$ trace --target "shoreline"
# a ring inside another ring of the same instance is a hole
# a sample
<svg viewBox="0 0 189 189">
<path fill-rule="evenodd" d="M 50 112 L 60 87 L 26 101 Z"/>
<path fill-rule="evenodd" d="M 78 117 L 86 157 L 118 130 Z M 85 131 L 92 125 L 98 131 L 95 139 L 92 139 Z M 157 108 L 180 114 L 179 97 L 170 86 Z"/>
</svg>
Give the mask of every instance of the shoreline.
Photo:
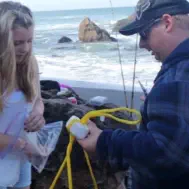
<svg viewBox="0 0 189 189">
<path fill-rule="evenodd" d="M 59 82 L 61 84 L 67 85 L 73 88 L 76 87 L 94 89 L 103 89 L 108 90 L 123 91 L 123 85 L 121 84 L 115 84 L 112 82 L 111 84 L 109 83 L 92 82 L 86 81 L 70 80 L 62 78 L 54 77 L 46 77 L 42 76 L 41 78 L 40 76 L 40 80 L 53 80 Z M 136 80 L 135 82 L 135 92 L 139 92 L 142 93 L 142 89 L 141 88 L 137 82 Z M 131 92 L 132 90 L 132 86 L 130 85 L 126 85 L 125 88 L 126 88 L 126 92 Z M 144 87 L 148 90 L 150 90 L 150 88 Z"/>
<path fill-rule="evenodd" d="M 105 84 L 100 83 L 96 83 L 81 81 L 68 80 L 57 78 L 53 78 L 41 77 L 40 80 L 53 80 L 58 82 L 61 84 L 67 85 L 74 89 L 77 94 L 82 98 L 86 100 L 88 100 L 93 97 L 98 96 L 104 96 L 108 98 L 108 103 L 113 103 L 119 106 L 123 106 L 124 107 L 126 106 L 125 97 L 123 89 L 123 86 L 119 85 Z M 143 94 L 143 92 L 136 89 L 134 93 L 134 108 L 138 110 L 139 110 L 142 103 L 143 103 L 140 99 L 140 98 Z M 131 106 L 131 88 L 127 87 L 126 89 L 126 93 L 128 105 L 129 109 Z"/>
<path fill-rule="evenodd" d="M 124 92 L 122 91 L 110 89 L 85 88 L 81 87 L 73 87 L 73 88 L 78 95 L 82 98 L 86 100 L 88 100 L 93 97 L 98 96 L 104 96 L 108 98 L 108 103 L 113 103 L 119 106 L 126 107 Z M 140 110 L 140 106 L 141 106 L 143 102 L 140 99 L 140 97 L 144 94 L 141 92 L 135 92 L 134 95 L 133 108 Z M 131 95 L 132 95 L 130 91 L 128 91 L 126 92 L 127 96 L 128 107 L 130 108 L 131 106 Z"/>
</svg>

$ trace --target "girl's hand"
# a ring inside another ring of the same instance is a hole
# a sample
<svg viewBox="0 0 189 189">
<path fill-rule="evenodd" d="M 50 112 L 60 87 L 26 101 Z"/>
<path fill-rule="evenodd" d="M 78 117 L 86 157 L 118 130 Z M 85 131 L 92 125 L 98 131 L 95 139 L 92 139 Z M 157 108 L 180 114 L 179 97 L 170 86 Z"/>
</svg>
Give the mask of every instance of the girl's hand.
<svg viewBox="0 0 189 189">
<path fill-rule="evenodd" d="M 26 120 L 24 124 L 25 124 L 25 131 L 32 132 L 34 132 L 40 130 L 45 124 L 45 120 L 42 114 L 41 114 L 34 109 L 30 114 L 28 118 Z"/>
</svg>

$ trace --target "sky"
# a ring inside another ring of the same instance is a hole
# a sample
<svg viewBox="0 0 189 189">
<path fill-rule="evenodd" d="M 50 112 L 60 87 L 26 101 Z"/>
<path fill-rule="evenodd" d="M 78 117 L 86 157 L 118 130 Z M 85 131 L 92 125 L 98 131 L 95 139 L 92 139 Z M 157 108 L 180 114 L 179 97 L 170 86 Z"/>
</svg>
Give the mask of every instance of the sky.
<svg viewBox="0 0 189 189">
<path fill-rule="evenodd" d="M 15 0 L 27 5 L 32 11 L 40 11 L 59 10 L 78 9 L 92 8 L 96 8 L 109 7 L 111 6 L 110 1 L 110 0 Z M 135 6 L 138 0 L 111 0 L 114 8 L 115 7 L 120 7 Z M 0 0 L 1 1 L 3 0 Z"/>
</svg>

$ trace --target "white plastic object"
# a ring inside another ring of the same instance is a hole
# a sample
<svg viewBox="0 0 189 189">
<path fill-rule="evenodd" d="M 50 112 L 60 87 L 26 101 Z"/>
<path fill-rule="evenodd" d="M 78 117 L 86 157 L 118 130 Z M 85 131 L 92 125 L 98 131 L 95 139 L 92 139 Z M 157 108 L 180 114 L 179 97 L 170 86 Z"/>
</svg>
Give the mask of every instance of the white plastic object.
<svg viewBox="0 0 189 189">
<path fill-rule="evenodd" d="M 65 95 L 69 90 L 66 88 L 61 89 L 63 88 L 60 89 L 62 90 L 57 93 L 58 96 Z"/>
<path fill-rule="evenodd" d="M 105 121 L 105 116 L 100 116 L 100 121 L 103 122 Z"/>
<path fill-rule="evenodd" d="M 94 97 L 89 100 L 89 104 L 95 106 L 101 106 L 105 104 L 106 102 L 107 104 L 108 98 L 107 97 L 101 96 L 98 96 Z"/>
<path fill-rule="evenodd" d="M 88 136 L 89 130 L 87 126 L 80 123 L 80 119 L 76 116 L 73 116 L 67 121 L 66 126 L 67 127 L 68 127 L 71 121 L 75 119 L 79 121 L 77 122 L 76 122 L 71 126 L 70 131 L 72 134 L 73 135 L 78 139 L 82 139 L 86 138 L 87 134 Z"/>
</svg>

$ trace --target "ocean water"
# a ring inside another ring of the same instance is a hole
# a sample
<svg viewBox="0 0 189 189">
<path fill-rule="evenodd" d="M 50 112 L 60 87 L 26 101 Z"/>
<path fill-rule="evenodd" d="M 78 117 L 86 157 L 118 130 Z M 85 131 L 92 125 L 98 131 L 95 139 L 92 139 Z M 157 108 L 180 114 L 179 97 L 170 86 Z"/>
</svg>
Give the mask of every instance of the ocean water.
<svg viewBox="0 0 189 189">
<path fill-rule="evenodd" d="M 129 7 L 123 7 L 121 8 L 112 8 L 92 9 L 72 10 L 58 11 L 38 12 L 34 12 L 35 24 L 35 29 L 34 52 L 39 63 L 40 75 L 42 79 L 53 79 L 72 86 L 88 87 L 123 89 L 120 64 L 118 53 L 118 48 L 117 43 L 113 42 L 81 43 L 78 39 L 78 31 L 79 25 L 84 18 L 88 17 L 102 28 L 107 30 L 113 38 L 117 35 L 111 31 L 117 20 L 125 18 L 133 12 L 135 8 Z M 143 83 L 146 88 L 151 88 L 155 77 L 160 68 L 160 63 L 156 62 L 149 52 L 138 48 L 137 55 L 136 76 L 135 89 L 140 90 L 138 83 L 138 79 Z M 136 35 L 127 37 L 119 34 L 118 33 L 117 38 L 119 42 L 119 47 L 121 54 L 121 60 L 123 67 L 125 85 L 127 90 L 131 90 L 133 81 L 133 76 L 135 57 Z M 58 41 L 62 36 L 66 36 L 72 39 L 73 43 L 58 44 Z"/>
</svg>

